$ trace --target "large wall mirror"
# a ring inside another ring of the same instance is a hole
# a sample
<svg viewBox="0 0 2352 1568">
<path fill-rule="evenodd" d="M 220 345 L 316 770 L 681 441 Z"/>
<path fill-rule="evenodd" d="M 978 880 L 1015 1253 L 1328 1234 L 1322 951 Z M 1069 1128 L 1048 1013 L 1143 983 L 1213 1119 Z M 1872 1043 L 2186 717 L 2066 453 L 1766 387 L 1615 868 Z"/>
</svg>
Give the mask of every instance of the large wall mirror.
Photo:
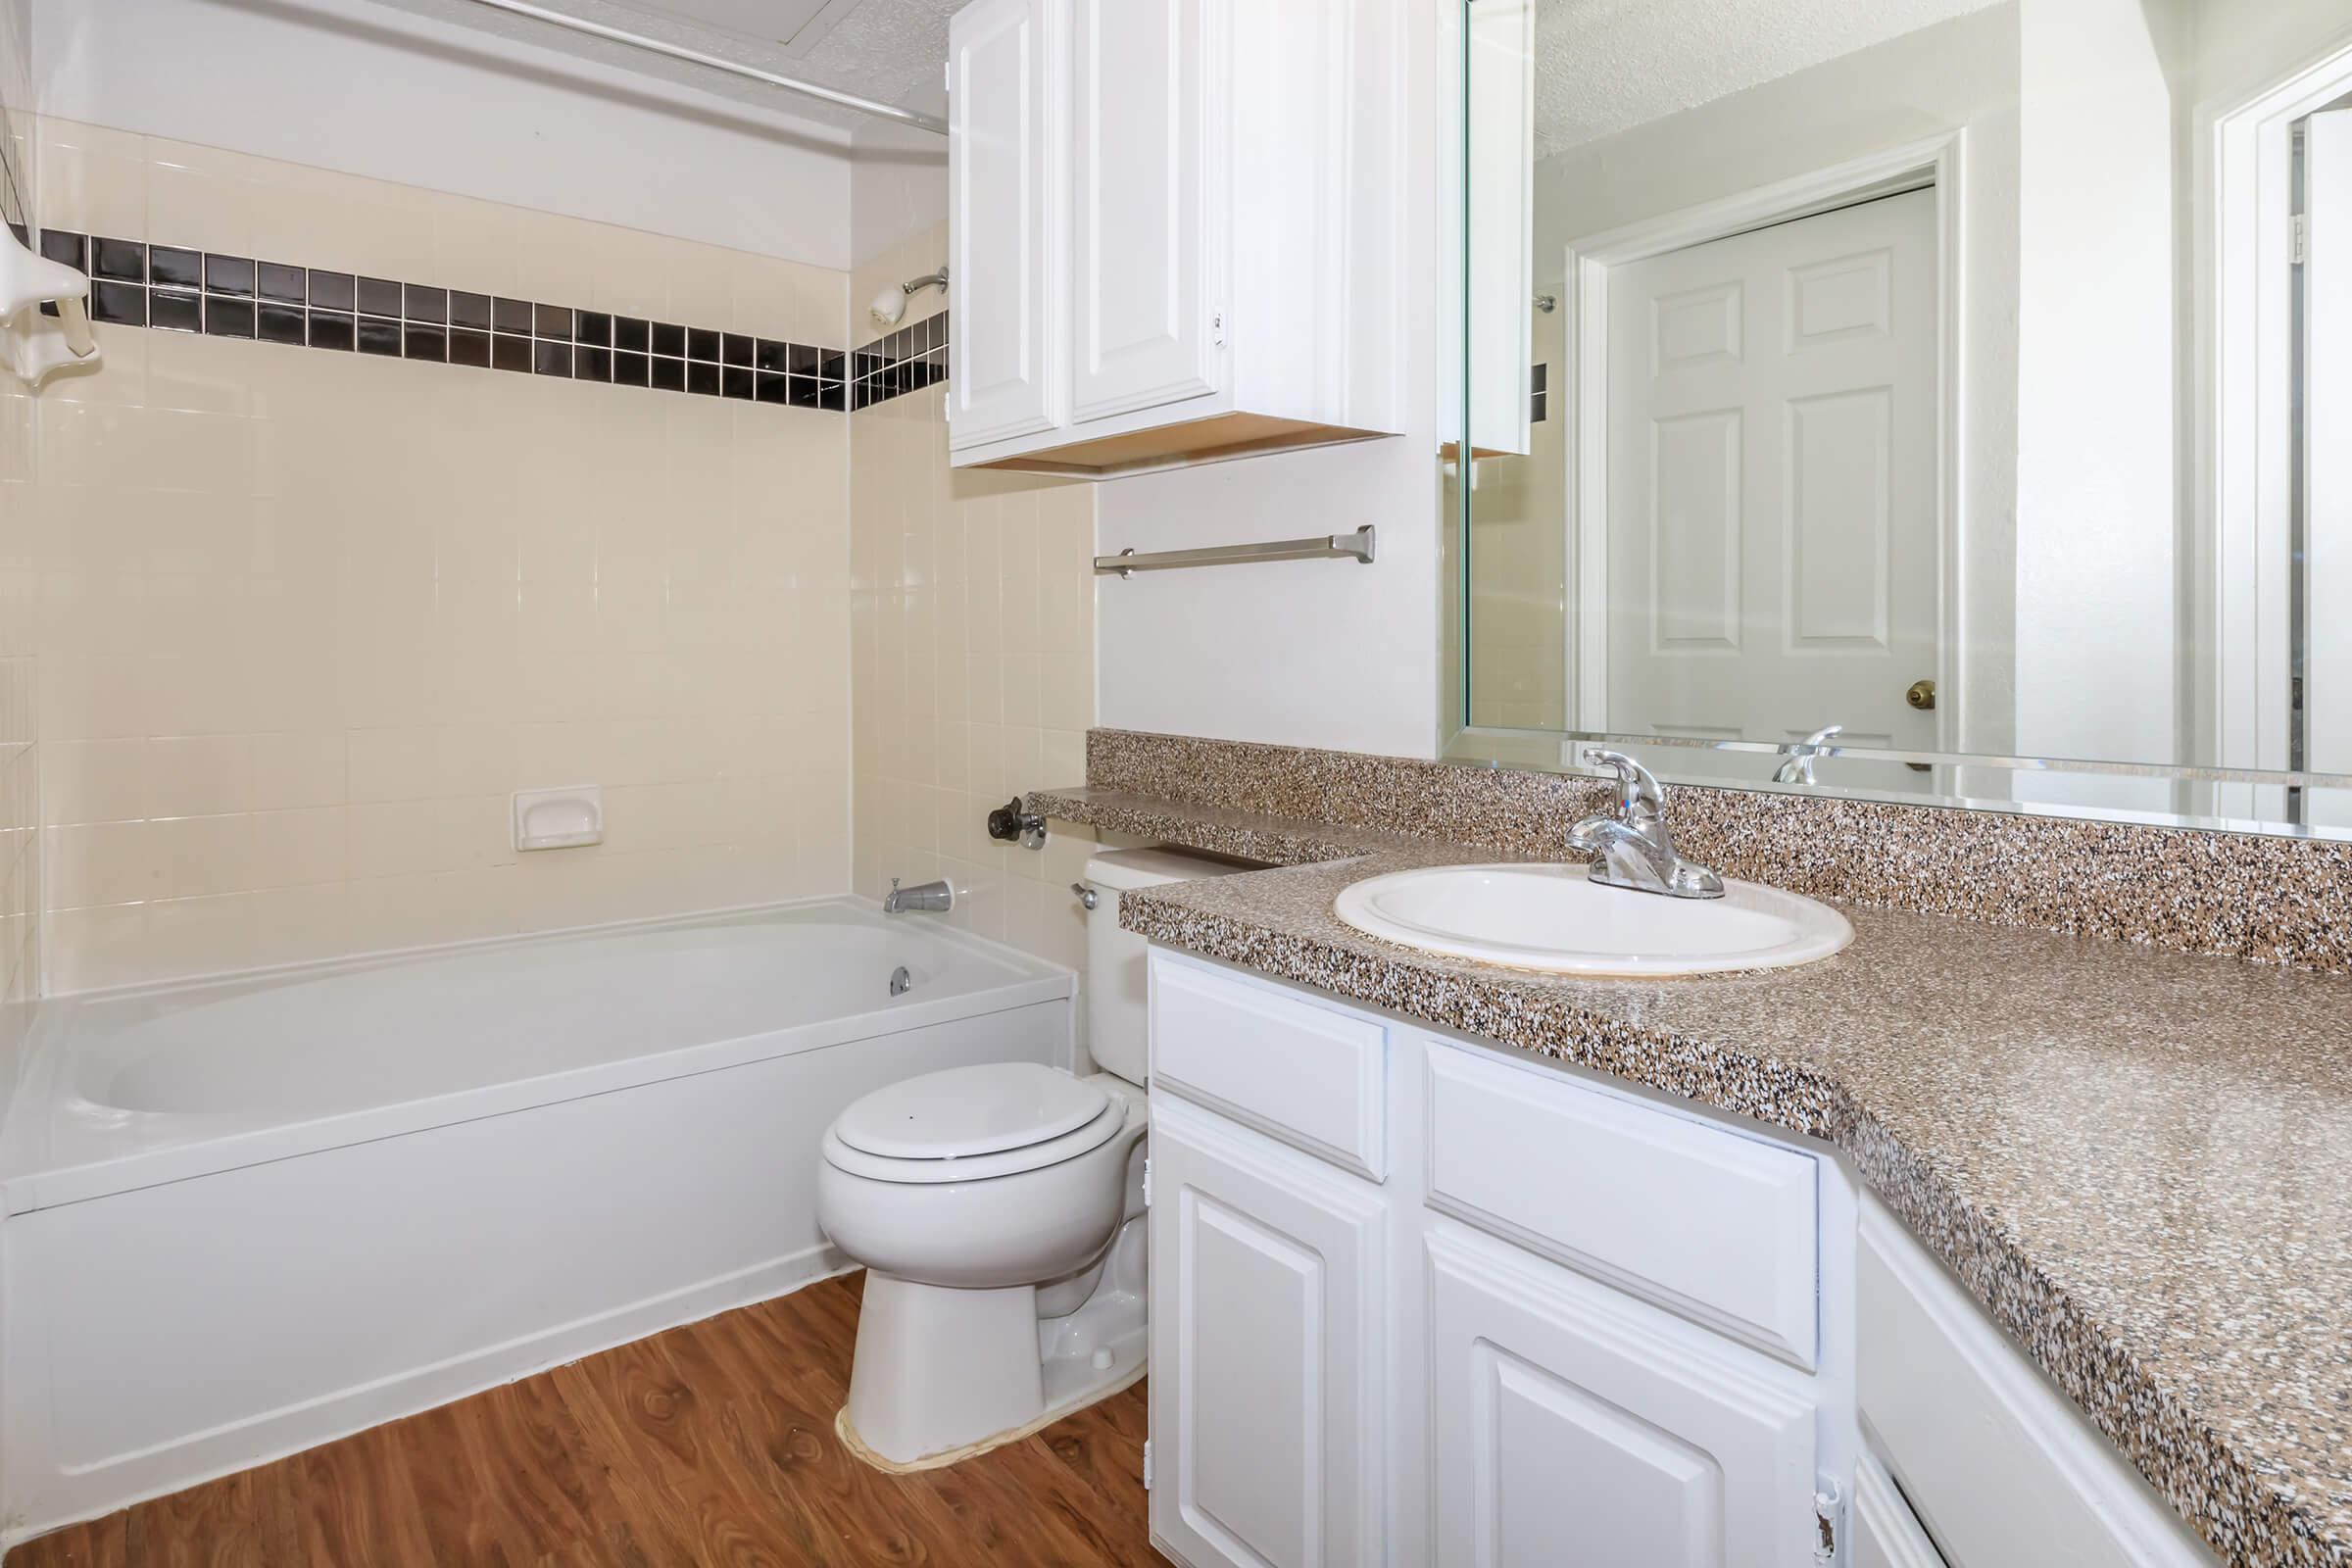
<svg viewBox="0 0 2352 1568">
<path fill-rule="evenodd" d="M 1568 766 L 1594 737 L 1630 747 L 1667 778 L 2352 834 L 2352 3 L 2333 0 L 1465 0 L 1465 442 L 1449 444 L 1451 757 Z"/>
</svg>

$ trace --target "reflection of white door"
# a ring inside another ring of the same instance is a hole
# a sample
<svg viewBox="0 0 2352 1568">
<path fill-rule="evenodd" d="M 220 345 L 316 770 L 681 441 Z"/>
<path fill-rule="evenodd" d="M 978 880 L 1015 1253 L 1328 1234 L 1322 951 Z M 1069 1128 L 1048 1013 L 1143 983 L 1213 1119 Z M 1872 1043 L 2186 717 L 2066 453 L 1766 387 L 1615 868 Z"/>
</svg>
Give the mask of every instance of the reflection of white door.
<svg viewBox="0 0 2352 1568">
<path fill-rule="evenodd" d="M 2352 445 L 2340 433 L 2352 427 L 2352 109 L 2315 113 L 2306 125 L 2307 246 L 2302 277 L 2306 330 L 2303 422 L 2306 463 L 2304 581 L 2305 661 L 2302 673 L 2305 765 L 2316 772 L 2352 773 Z M 2311 791 L 2306 815 L 2314 825 L 2352 826 L 2352 791 Z"/>
<path fill-rule="evenodd" d="M 1703 738 L 1789 741 L 1835 721 L 1851 745 L 1938 750 L 1937 715 L 1906 702 L 1909 687 L 1938 674 L 1937 332 L 1935 192 L 1921 189 L 1611 268 L 1608 283 L 1608 729 Z"/>
</svg>

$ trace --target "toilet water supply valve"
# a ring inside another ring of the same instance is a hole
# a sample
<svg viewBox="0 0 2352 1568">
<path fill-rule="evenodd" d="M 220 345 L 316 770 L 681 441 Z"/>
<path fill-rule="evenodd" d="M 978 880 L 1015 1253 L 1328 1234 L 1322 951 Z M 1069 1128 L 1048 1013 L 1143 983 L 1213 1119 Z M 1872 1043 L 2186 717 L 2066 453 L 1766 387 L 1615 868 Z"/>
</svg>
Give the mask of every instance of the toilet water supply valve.
<svg viewBox="0 0 2352 1568">
<path fill-rule="evenodd" d="M 987 830 L 992 839 L 1004 842 L 1018 842 L 1025 848 L 1035 851 L 1043 849 L 1047 836 L 1047 822 L 1045 816 L 1024 810 L 1021 798 L 1016 796 L 1004 806 L 991 811 L 987 819 Z"/>
</svg>

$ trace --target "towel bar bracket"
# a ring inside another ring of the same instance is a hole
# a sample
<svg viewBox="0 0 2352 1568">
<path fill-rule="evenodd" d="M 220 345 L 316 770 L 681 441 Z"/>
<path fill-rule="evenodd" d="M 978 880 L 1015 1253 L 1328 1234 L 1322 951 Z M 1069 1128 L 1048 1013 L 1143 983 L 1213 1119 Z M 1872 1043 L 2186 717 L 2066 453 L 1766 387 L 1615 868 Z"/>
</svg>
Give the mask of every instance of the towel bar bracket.
<svg viewBox="0 0 2352 1568">
<path fill-rule="evenodd" d="M 1115 555 L 1095 557 L 1094 571 L 1128 578 L 1135 572 L 1215 565 L 1301 560 L 1349 559 L 1368 565 L 1375 560 L 1376 527 L 1367 523 L 1348 533 L 1228 546 L 1143 553 L 1130 548 Z"/>
</svg>

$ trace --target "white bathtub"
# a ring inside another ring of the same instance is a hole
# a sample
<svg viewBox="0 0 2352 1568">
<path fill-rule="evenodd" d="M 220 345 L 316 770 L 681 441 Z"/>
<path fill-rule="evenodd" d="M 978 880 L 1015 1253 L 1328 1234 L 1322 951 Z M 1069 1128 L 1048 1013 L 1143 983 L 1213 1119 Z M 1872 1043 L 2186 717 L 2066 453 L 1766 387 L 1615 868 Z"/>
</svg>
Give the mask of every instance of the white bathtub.
<svg viewBox="0 0 2352 1568">
<path fill-rule="evenodd" d="M 872 1087 L 912 1073 L 984 1060 L 1071 1061 L 1071 973 L 916 919 L 886 921 L 861 901 L 836 901 L 465 948 L 218 982 L 66 999 L 43 1004 L 0 1149 L 0 1540 L 23 1537 L 290 1451 L 717 1310 L 771 1296 L 839 1269 L 813 1218 L 816 1145 L 838 1109 Z"/>
</svg>

